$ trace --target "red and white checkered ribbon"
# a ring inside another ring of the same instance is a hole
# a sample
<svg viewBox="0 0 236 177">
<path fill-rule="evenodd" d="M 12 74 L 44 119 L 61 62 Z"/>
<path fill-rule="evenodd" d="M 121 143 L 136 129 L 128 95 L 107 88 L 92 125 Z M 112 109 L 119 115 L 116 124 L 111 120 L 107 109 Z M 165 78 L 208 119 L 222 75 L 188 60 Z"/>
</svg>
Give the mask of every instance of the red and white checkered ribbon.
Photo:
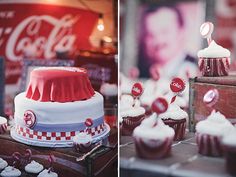
<svg viewBox="0 0 236 177">
<path fill-rule="evenodd" d="M 17 125 L 16 128 L 16 133 L 24 137 L 31 139 L 44 140 L 63 141 L 72 140 L 73 137 L 78 133 L 83 131 L 62 132 L 45 132 L 35 131 L 26 127 L 22 127 L 19 125 Z M 105 124 L 104 123 L 96 127 L 91 128 L 88 129 L 88 133 L 92 135 L 92 136 L 96 136 L 104 132 L 105 128 Z"/>
<path fill-rule="evenodd" d="M 227 57 L 223 58 L 211 58 L 213 59 L 207 58 L 201 58 L 203 57 L 199 58 L 199 63 L 198 61 L 199 68 L 203 75 L 204 76 L 221 76 L 228 75 L 228 71 L 230 66 L 230 58 Z"/>
</svg>

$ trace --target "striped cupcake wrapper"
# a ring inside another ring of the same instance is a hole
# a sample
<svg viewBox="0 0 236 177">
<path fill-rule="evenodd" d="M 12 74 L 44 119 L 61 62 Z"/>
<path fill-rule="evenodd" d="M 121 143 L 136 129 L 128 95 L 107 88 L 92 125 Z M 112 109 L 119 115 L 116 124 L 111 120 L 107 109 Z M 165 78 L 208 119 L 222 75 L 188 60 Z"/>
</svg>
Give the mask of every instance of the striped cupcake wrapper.
<svg viewBox="0 0 236 177">
<path fill-rule="evenodd" d="M 221 147 L 220 138 L 221 137 L 209 135 L 206 134 L 196 133 L 196 142 L 198 146 L 198 150 L 200 154 L 208 156 L 213 156 L 217 157 L 218 156 L 222 156 L 223 154 L 222 145 Z"/>
<path fill-rule="evenodd" d="M 224 76 L 228 75 L 228 71 L 230 66 L 230 58 L 228 57 L 224 57 L 226 58 L 199 58 L 198 64 L 199 66 L 199 68 L 203 76 Z"/>
<path fill-rule="evenodd" d="M 175 133 L 174 140 L 176 141 L 183 140 L 185 136 L 186 124 L 186 119 L 177 120 L 169 119 L 163 119 L 163 122 L 170 127 L 174 129 Z"/>
<path fill-rule="evenodd" d="M 134 137 L 135 145 L 135 147 L 137 155 L 138 156 L 141 158 L 150 159 L 160 159 L 168 156 L 171 152 L 171 146 L 173 141 L 173 137 L 171 138 L 167 138 L 163 141 L 164 140 L 155 140 L 149 139 L 151 140 L 145 140 L 141 138 L 137 137 Z"/>
<path fill-rule="evenodd" d="M 141 122 L 145 119 L 145 115 L 139 115 L 141 116 L 133 117 L 127 117 L 123 119 L 122 126 L 122 132 L 121 130 L 122 135 L 126 135 L 127 136 L 132 135 L 134 129 L 141 124 Z"/>
<path fill-rule="evenodd" d="M 6 124 L 1 124 L 0 127 L 0 134 L 4 134 L 7 130 L 7 124 L 5 123 Z"/>
</svg>

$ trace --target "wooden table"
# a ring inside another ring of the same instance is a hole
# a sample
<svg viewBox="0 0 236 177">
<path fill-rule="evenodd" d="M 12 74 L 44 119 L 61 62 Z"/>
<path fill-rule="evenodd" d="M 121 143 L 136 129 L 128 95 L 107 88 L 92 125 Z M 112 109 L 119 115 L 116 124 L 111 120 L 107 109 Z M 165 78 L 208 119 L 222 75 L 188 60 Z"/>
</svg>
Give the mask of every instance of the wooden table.
<svg viewBox="0 0 236 177">
<path fill-rule="evenodd" d="M 17 142 L 10 137 L 9 132 L 3 135 L 0 135 L 0 157 L 6 160 L 11 166 L 12 160 L 11 154 L 17 151 L 24 155 L 26 149 L 31 149 L 32 153 L 32 160 L 35 160 L 40 163 L 44 165 L 47 169 L 49 164 L 47 159 L 49 154 L 53 154 L 56 158 L 56 162 L 53 164 L 54 170 L 60 177 L 106 177 L 117 176 L 117 161 L 118 157 L 117 148 L 116 143 L 117 145 L 117 129 L 112 129 L 109 138 L 110 147 L 103 146 L 99 148 L 93 153 L 84 160 L 79 162 L 75 160 L 82 155 L 76 152 L 74 148 L 46 148 L 40 147 L 30 146 Z M 21 171 L 22 173 L 22 177 L 35 177 L 38 175 L 31 175 L 26 173 L 22 167 Z"/>
<path fill-rule="evenodd" d="M 196 177 L 227 177 L 231 176 L 226 172 L 225 166 L 225 162 L 224 158 L 216 158 L 203 156 L 198 154 L 198 150 L 197 146 L 195 142 L 195 138 L 193 133 L 188 133 L 184 141 L 176 142 L 172 143 L 172 153 L 170 157 L 160 160 L 147 160 L 141 159 L 136 156 L 135 148 L 134 146 L 132 137 L 126 136 L 122 136 L 120 142 L 121 145 L 120 150 L 120 171 L 121 177 L 156 177 L 160 176 L 162 177 L 166 176 Z"/>
</svg>

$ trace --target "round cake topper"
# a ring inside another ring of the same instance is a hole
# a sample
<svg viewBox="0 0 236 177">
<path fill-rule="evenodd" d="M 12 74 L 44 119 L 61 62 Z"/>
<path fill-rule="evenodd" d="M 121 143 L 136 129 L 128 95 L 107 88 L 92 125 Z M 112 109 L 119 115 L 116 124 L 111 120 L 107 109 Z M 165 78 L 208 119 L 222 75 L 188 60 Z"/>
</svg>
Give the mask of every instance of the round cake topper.
<svg viewBox="0 0 236 177">
<path fill-rule="evenodd" d="M 171 82 L 170 87 L 171 91 L 175 93 L 179 93 L 183 91 L 185 88 L 185 83 L 183 79 L 176 77 L 177 78 L 173 78 Z"/>
<path fill-rule="evenodd" d="M 212 89 L 208 91 L 207 91 L 203 98 L 203 102 L 206 103 L 207 106 L 212 107 L 214 105 L 215 105 L 219 98 L 219 93 L 217 89 Z"/>
<path fill-rule="evenodd" d="M 85 125 L 88 127 L 91 127 L 93 124 L 93 120 L 91 118 L 87 118 L 85 121 Z"/>
<path fill-rule="evenodd" d="M 36 117 L 34 113 L 32 113 L 34 112 L 30 110 L 26 110 L 24 114 L 24 119 L 23 117 L 26 126 L 30 128 L 31 128 L 35 125 L 36 121 Z"/>
<path fill-rule="evenodd" d="M 142 84 L 138 82 L 134 84 L 132 88 L 131 92 L 134 97 L 137 97 L 141 96 L 144 90 Z"/>
<path fill-rule="evenodd" d="M 166 99 L 161 97 L 158 98 L 153 102 L 151 107 L 153 111 L 157 113 L 157 114 L 164 113 L 168 108 L 168 103 Z"/>
<path fill-rule="evenodd" d="M 211 35 L 214 29 L 214 27 L 213 23 L 209 22 L 207 22 L 203 23 L 200 27 L 200 32 L 203 38 L 207 38 L 208 44 L 208 45 L 210 44 L 212 40 Z"/>
</svg>

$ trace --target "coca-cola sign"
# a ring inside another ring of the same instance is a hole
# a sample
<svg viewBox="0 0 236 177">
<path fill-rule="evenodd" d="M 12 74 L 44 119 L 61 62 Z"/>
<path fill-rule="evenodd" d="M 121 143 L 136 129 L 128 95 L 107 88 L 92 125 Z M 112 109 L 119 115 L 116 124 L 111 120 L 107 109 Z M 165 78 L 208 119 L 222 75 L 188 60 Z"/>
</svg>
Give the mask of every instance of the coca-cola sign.
<svg viewBox="0 0 236 177">
<path fill-rule="evenodd" d="M 55 50 L 68 51 L 73 55 L 78 49 L 91 49 L 89 38 L 96 23 L 98 16 L 97 14 L 86 10 L 75 8 L 62 6 L 43 4 L 29 4 L 25 3 L 17 4 L 12 4 L 2 3 L 0 6 L 0 55 L 6 57 L 7 81 L 11 82 L 10 79 L 13 75 L 16 77 L 20 75 L 20 63 L 26 54 L 28 55 L 32 55 L 36 58 L 49 59 L 55 58 Z"/>
</svg>

